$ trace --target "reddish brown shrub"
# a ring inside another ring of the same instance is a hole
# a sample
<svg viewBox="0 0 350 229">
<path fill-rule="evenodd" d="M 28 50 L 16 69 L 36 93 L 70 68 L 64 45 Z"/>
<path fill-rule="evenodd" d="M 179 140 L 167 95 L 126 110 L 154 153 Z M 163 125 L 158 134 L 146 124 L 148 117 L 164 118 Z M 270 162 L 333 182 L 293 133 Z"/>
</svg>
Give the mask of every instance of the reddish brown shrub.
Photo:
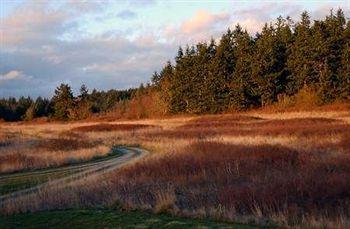
<svg viewBox="0 0 350 229">
<path fill-rule="evenodd" d="M 64 138 L 57 138 L 53 139 L 49 139 L 34 141 L 34 143 L 31 147 L 37 147 L 37 148 L 46 150 L 51 151 L 65 151 L 82 149 L 95 147 L 101 144 L 101 142 L 97 141 L 88 141 L 80 139 Z"/>
<path fill-rule="evenodd" d="M 138 163 L 120 171 L 117 176 L 108 178 L 116 185 L 119 194 L 123 201 L 137 205 L 148 203 L 153 207 L 156 203 L 155 197 L 159 191 L 169 189 L 169 184 L 175 192 L 177 208 L 184 210 L 194 210 L 204 208 L 212 208 L 220 205 L 228 209 L 234 209 L 235 214 L 254 214 L 258 208 L 265 217 L 282 212 L 287 213 L 289 218 L 293 218 L 308 214 L 320 214 L 328 211 L 330 216 L 335 216 L 348 211 L 350 200 L 350 155 L 334 159 L 325 163 L 310 153 L 306 152 L 300 152 L 280 146 L 261 145 L 257 146 L 249 146 L 225 144 L 217 142 L 199 142 L 184 148 L 181 152 L 168 154 L 160 158 Z"/>
<path fill-rule="evenodd" d="M 235 220 L 252 216 L 256 219 L 275 219 L 281 216 L 283 224 L 292 225 L 306 219 L 323 219 L 326 223 L 335 221 L 342 217 L 347 221 L 350 217 L 350 125 L 343 121 L 325 118 L 262 119 L 236 115 L 223 115 L 219 116 L 206 116 L 195 119 L 181 126 L 171 125 L 164 129 L 150 125 L 130 124 L 100 124 L 75 128 L 62 136 L 68 140 L 53 140 L 45 143 L 54 150 L 62 144 L 70 144 L 68 139 L 80 139 L 88 135 L 88 131 L 131 131 L 149 128 L 145 131 L 138 131 L 128 136 L 132 141 L 151 146 L 161 147 L 168 143 L 175 146 L 171 152 L 162 152 L 104 176 L 87 179 L 86 183 L 72 184 L 72 188 L 61 187 L 51 192 L 60 196 L 39 193 L 34 199 L 39 207 L 33 210 L 73 207 L 104 205 L 112 205 L 116 202 L 127 208 L 153 209 L 157 212 L 168 211 L 178 214 L 187 214 L 218 217 Z M 238 142 L 253 140 L 243 145 L 224 143 L 235 138 L 226 136 L 248 136 L 238 139 Z M 28 198 L 27 202 L 18 202 L 22 211 L 31 210 L 32 200 Z M 30 162 L 30 158 L 23 158 L 19 155 L 12 161 L 21 160 Z M 72 149 L 80 147 L 84 142 L 73 143 Z M 221 142 L 220 138 L 210 138 L 214 136 L 223 137 Z M 283 138 L 273 138 L 282 134 Z M 186 139 L 186 141 L 176 141 L 176 139 Z M 261 143 L 271 141 L 271 145 Z M 275 145 L 279 142 L 286 145 Z M 172 138 L 169 142 L 166 138 Z"/>
<path fill-rule="evenodd" d="M 132 131 L 146 128 L 151 127 L 156 127 L 152 125 L 138 124 L 95 124 L 97 125 L 82 126 L 76 127 L 72 129 L 72 131 L 91 132 L 111 131 Z"/>
<path fill-rule="evenodd" d="M 182 138 L 189 139 L 193 138 L 198 139 L 203 139 L 217 135 L 246 136 L 250 135 L 255 136 L 263 135 L 264 136 L 291 135 L 303 137 L 310 136 L 319 136 L 335 134 L 345 134 L 350 132 L 350 125 L 341 122 L 337 120 L 325 118 L 298 118 L 282 120 L 262 120 L 251 118 L 247 119 L 256 121 L 238 121 L 241 119 L 237 117 L 230 117 L 226 120 L 221 117 L 223 120 L 219 121 L 211 120 L 211 118 L 206 118 L 205 121 L 198 119 L 172 130 L 168 130 L 156 131 L 150 134 L 145 138 Z"/>
</svg>

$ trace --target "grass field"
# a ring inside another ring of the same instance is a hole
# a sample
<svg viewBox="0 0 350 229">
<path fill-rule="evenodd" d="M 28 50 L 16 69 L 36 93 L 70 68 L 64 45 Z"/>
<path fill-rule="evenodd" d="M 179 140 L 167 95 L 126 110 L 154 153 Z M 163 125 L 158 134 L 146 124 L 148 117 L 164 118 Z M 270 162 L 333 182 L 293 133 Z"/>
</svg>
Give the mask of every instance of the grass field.
<svg viewBox="0 0 350 229">
<path fill-rule="evenodd" d="M 235 114 L 180 117 L 131 121 L 52 123 L 38 125 L 22 124 L 3 124 L 0 129 L 1 137 L 0 143 L 1 171 L 8 174 L 16 171 L 23 174 L 29 169 L 57 167 L 92 160 L 95 156 L 107 156 L 109 147 L 116 145 L 135 145 L 148 150 L 150 154 L 114 171 L 94 176 L 65 185 L 51 185 L 29 195 L 20 196 L 2 204 L 1 213 L 9 216 L 5 220 L 24 219 L 29 216 L 36 218 L 38 222 L 52 214 L 56 217 L 63 217 L 66 209 L 80 209 L 101 207 L 106 210 L 86 210 L 86 218 L 96 219 L 94 215 L 101 211 L 106 213 L 106 218 L 110 213 L 108 209 L 117 204 L 128 210 L 112 217 L 129 217 L 128 214 L 148 215 L 144 211 L 159 214 L 165 213 L 182 217 L 201 217 L 246 224 L 287 226 L 336 227 L 350 227 L 350 133 L 350 111 L 333 111 L 288 112 L 284 113 L 254 112 Z M 5 193 L 9 191 L 10 181 L 1 183 Z M 151 215 L 161 220 L 161 224 L 152 226 L 165 225 L 168 220 L 162 221 L 163 215 Z M 82 214 L 85 210 L 74 210 L 75 214 Z M 186 221 L 190 226 L 200 221 Z M 20 215 L 21 212 L 33 212 L 28 215 Z"/>
</svg>

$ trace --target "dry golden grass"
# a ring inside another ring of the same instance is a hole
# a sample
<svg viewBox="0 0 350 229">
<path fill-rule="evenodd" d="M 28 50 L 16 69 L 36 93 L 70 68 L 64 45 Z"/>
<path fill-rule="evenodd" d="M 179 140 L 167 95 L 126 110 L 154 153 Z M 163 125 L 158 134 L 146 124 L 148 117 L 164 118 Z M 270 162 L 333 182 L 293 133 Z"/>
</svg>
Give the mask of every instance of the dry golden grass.
<svg viewBox="0 0 350 229">
<path fill-rule="evenodd" d="M 106 145 L 102 142 L 97 140 L 84 139 L 82 135 L 68 136 L 62 135 L 62 132 L 53 132 L 50 134 L 52 138 L 47 138 L 46 132 L 41 136 L 37 134 L 30 135 L 30 133 L 23 134 L 21 131 L 16 132 L 12 131 L 6 132 L 3 128 L 2 131 L 0 141 L 0 173 L 7 172 L 12 172 L 31 169 L 54 167 L 62 165 L 74 163 L 91 159 L 95 157 L 106 155 L 110 150 L 110 146 Z"/>
<path fill-rule="evenodd" d="M 50 162 L 59 164 L 60 156 L 49 158 L 50 152 L 57 153 L 56 142 L 59 146 L 65 141 L 70 147 L 57 154 L 78 156 L 92 149 L 83 147 L 85 143 L 93 148 L 101 145 L 136 144 L 150 150 L 152 154 L 143 159 L 116 171 L 65 186 L 53 186 L 32 194 L 15 199 L 3 206 L 3 213 L 57 209 L 102 205 L 109 206 L 118 203 L 128 208 L 151 209 L 156 212 L 166 212 L 187 216 L 208 216 L 219 219 L 247 222 L 260 222 L 269 220 L 283 226 L 344 227 L 350 226 L 350 122 L 350 112 L 346 110 L 330 111 L 320 111 L 269 113 L 264 111 L 234 114 L 168 118 L 118 122 L 114 121 L 107 124 L 95 123 L 54 124 L 32 125 L 3 125 L 0 131 L 0 152 L 12 148 L 26 156 L 34 154 L 22 147 L 29 141 L 42 141 L 45 146 L 38 154 L 46 156 Z M 40 148 L 40 144 L 33 145 L 34 149 Z M 6 152 L 14 155 L 15 150 Z M 86 153 L 85 159 L 89 158 L 90 153 Z"/>
</svg>

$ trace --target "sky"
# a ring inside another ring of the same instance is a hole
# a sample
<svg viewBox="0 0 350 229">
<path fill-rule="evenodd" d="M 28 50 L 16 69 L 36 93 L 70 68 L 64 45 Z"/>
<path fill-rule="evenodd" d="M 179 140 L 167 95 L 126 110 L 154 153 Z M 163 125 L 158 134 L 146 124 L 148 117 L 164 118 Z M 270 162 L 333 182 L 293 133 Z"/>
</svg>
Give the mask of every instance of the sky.
<svg viewBox="0 0 350 229">
<path fill-rule="evenodd" d="M 62 83 L 68 83 L 76 93 L 82 83 L 91 89 L 95 88 L 101 90 L 130 88 L 148 82 L 154 71 L 159 71 L 168 60 L 172 61 L 177 52 L 178 47 L 209 40 L 210 38 L 219 39 L 221 34 L 238 23 L 253 35 L 260 30 L 265 22 L 271 22 L 279 16 L 289 16 L 297 22 L 302 11 L 307 10 L 314 20 L 323 18 L 333 9 L 343 8 L 346 16 L 350 17 L 350 1 L 345 0 L 331 1 L 294 1 L 290 0 L 280 1 L 267 1 L 191 0 L 116 0 L 112 1 L 102 0 L 89 1 L 77 0 L 59 0 L 55 1 L 33 0 L 0 0 L 0 97 L 38 96 L 51 97 L 56 87 Z"/>
</svg>

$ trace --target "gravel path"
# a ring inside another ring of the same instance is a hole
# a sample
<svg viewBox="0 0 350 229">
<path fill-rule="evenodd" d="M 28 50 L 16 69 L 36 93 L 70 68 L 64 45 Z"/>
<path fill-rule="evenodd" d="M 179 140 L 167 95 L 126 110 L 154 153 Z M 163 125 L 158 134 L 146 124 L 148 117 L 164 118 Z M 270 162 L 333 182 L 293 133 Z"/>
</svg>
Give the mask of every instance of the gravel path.
<svg viewBox="0 0 350 229">
<path fill-rule="evenodd" d="M 69 183 L 84 179 L 90 176 L 103 174 L 116 169 L 126 164 L 134 159 L 143 157 L 149 153 L 141 148 L 133 147 L 113 147 L 112 151 L 119 153 L 114 156 L 112 156 L 107 159 L 95 162 L 86 163 L 79 165 L 66 166 L 61 168 L 53 169 L 53 171 L 67 172 L 72 174 L 64 177 L 48 181 L 35 186 L 10 193 L 0 196 L 0 206 L 7 201 L 16 198 L 36 192 L 43 188 L 53 185 L 69 184 Z M 47 169 L 42 171 L 37 171 L 29 173 L 32 175 L 33 173 L 37 174 L 48 173 Z M 26 176 L 26 172 L 22 174 L 14 174 L 15 177 L 22 176 Z"/>
</svg>

